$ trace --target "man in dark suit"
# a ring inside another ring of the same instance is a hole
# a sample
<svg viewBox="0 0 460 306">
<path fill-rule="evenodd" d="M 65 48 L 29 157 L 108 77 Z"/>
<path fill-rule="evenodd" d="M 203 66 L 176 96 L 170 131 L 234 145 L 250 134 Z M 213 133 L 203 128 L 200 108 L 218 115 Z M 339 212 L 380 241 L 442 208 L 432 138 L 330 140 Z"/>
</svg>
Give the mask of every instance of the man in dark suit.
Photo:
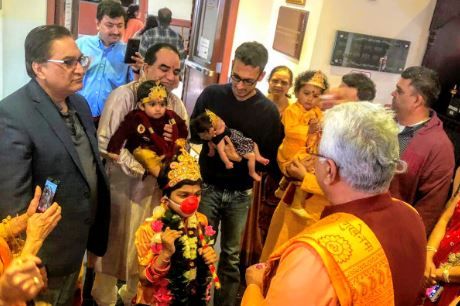
<svg viewBox="0 0 460 306">
<path fill-rule="evenodd" d="M 0 102 L 0 164 L 2 168 L 0 172 L 0 218 L 24 211 L 33 195 L 35 186 L 43 186 L 47 178 L 58 180 L 59 184 L 54 198 L 62 207 L 62 220 L 46 240 L 39 254 L 48 271 L 48 289 L 37 298 L 55 305 L 67 305 L 71 300 L 85 250 L 87 249 L 100 257 L 106 252 L 110 211 L 109 192 L 106 178 L 98 151 L 96 133 L 89 108 L 84 98 L 75 94 L 82 86 L 83 76 L 90 60 L 81 53 L 67 28 L 55 25 L 35 27 L 28 35 L 25 42 L 25 56 L 27 73 L 33 80 Z"/>
</svg>

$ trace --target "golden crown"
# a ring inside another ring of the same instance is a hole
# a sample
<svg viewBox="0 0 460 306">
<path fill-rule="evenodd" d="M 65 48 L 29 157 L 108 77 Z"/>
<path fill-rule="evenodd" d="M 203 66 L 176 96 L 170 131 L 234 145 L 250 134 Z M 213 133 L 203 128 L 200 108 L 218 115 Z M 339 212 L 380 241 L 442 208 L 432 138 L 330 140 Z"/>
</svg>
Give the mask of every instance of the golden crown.
<svg viewBox="0 0 460 306">
<path fill-rule="evenodd" d="M 163 101 L 167 98 L 168 94 L 168 93 L 165 86 L 163 85 L 158 81 L 157 81 L 154 86 L 152 86 L 150 90 L 149 95 L 141 100 L 142 105 L 143 104 L 148 103 L 153 101 L 158 102 Z"/>
<path fill-rule="evenodd" d="M 313 76 L 306 84 L 310 84 L 311 85 L 316 86 L 324 90 L 325 88 L 326 90 L 325 75 L 319 70 L 315 72 Z"/>
<path fill-rule="evenodd" d="M 219 118 L 220 120 L 219 116 L 218 116 L 213 112 L 208 109 L 205 109 L 206 114 L 207 114 L 211 121 L 212 126 L 215 128 L 216 128 Z"/>
<path fill-rule="evenodd" d="M 177 157 L 177 160 L 170 163 L 170 169 L 167 175 L 169 180 L 167 187 L 171 188 L 180 182 L 184 180 L 198 181 L 201 177 L 200 171 L 198 163 L 195 158 L 190 155 L 185 149 L 181 148 L 180 153 Z"/>
</svg>

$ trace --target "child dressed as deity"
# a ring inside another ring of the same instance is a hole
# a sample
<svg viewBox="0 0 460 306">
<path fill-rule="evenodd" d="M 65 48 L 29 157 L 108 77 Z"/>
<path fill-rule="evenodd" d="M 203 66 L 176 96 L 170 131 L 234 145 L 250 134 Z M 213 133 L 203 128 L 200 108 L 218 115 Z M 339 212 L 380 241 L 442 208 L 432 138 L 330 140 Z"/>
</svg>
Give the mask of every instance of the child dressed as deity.
<svg viewBox="0 0 460 306">
<path fill-rule="evenodd" d="M 281 199 L 273 215 L 261 256 L 261 261 L 265 261 L 275 249 L 307 227 L 318 221 L 327 202 L 316 180 L 313 166 L 321 134 L 320 125 L 322 118 L 322 113 L 319 107 L 319 97 L 328 87 L 326 76 L 320 71 L 306 71 L 298 76 L 295 81 L 294 90 L 297 101 L 286 108 L 282 116 L 282 121 L 285 131 L 285 136 L 279 148 L 277 157 L 279 166 L 284 176 L 281 181 L 278 189 L 274 194 Z"/>
<path fill-rule="evenodd" d="M 307 152 L 316 153 L 320 135 L 319 126 L 323 116 L 319 105 L 320 97 L 328 87 L 326 76 L 320 71 L 306 71 L 298 76 L 295 81 L 294 90 L 297 101 L 287 107 L 282 116 L 282 122 L 284 126 L 285 137 L 278 151 L 277 159 L 281 170 L 285 175 L 289 176 L 286 168 L 294 159 L 303 160 L 310 157 Z M 308 171 L 314 171 L 312 165 L 308 165 Z"/>
<path fill-rule="evenodd" d="M 158 82 L 150 81 L 145 81 L 139 85 L 137 90 L 138 108 L 132 111 L 127 114 L 117 130 L 110 139 L 107 149 L 109 157 L 113 159 L 118 160 L 121 149 L 125 146 L 134 156 L 152 175 L 157 176 L 160 169 L 162 158 L 171 158 L 177 145 L 183 146 L 188 135 L 187 127 L 185 122 L 178 114 L 171 110 L 166 109 L 168 92 L 165 87 Z M 172 133 L 171 142 L 163 139 L 164 127 L 168 124 L 172 126 Z"/>
<path fill-rule="evenodd" d="M 163 197 L 160 205 L 155 208 L 151 217 L 147 219 L 138 229 L 135 236 L 135 241 L 140 269 L 140 279 L 136 299 L 136 305 L 206 305 L 210 298 L 211 280 L 218 281 L 213 265 L 218 258 L 212 247 L 215 231 L 208 225 L 206 216 L 197 212 L 201 194 L 201 179 L 199 167 L 195 159 L 182 148 L 170 163 L 166 161 L 158 177 L 158 183 L 163 192 Z"/>
<path fill-rule="evenodd" d="M 201 139 L 208 141 L 209 151 L 209 156 L 214 156 L 216 147 L 220 158 L 224 163 L 227 169 L 233 168 L 233 164 L 230 160 L 225 150 L 226 142 L 232 144 L 240 157 L 247 159 L 249 174 L 255 181 L 260 181 L 261 177 L 256 173 L 256 161 L 264 165 L 268 165 L 269 161 L 260 154 L 257 144 L 251 139 L 246 137 L 240 132 L 234 129 L 228 128 L 222 119 L 210 110 L 206 110 L 205 112 L 199 115 L 191 121 L 190 125 L 196 132 Z"/>
</svg>

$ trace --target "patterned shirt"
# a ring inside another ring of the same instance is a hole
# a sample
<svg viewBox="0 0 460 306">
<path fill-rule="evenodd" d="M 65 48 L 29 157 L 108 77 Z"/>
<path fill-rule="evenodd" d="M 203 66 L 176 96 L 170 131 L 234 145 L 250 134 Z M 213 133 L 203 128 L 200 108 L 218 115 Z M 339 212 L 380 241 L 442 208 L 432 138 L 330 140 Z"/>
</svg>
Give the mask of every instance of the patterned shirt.
<svg viewBox="0 0 460 306">
<path fill-rule="evenodd" d="M 134 79 L 133 73 L 128 65 L 124 63 L 124 58 L 126 50 L 126 43 L 118 42 L 106 47 L 100 39 L 98 35 L 93 36 L 86 36 L 79 38 L 76 42 L 81 52 L 91 58 L 90 66 L 86 72 L 84 77 L 82 90 L 78 92 L 85 97 L 90 107 L 93 118 L 101 115 L 105 102 L 112 90 L 120 86 L 129 82 Z"/>
<path fill-rule="evenodd" d="M 148 30 L 141 36 L 140 48 L 140 52 L 142 56 L 144 56 L 148 48 L 158 43 L 167 43 L 172 45 L 176 47 L 180 54 L 181 62 L 185 57 L 185 53 L 183 40 L 181 36 L 177 33 L 168 27 L 157 26 L 159 27 Z"/>
<path fill-rule="evenodd" d="M 410 142 L 414 136 L 414 135 L 431 119 L 427 120 L 412 126 L 406 126 L 398 135 L 399 147 L 400 157 L 403 154 Z"/>
</svg>

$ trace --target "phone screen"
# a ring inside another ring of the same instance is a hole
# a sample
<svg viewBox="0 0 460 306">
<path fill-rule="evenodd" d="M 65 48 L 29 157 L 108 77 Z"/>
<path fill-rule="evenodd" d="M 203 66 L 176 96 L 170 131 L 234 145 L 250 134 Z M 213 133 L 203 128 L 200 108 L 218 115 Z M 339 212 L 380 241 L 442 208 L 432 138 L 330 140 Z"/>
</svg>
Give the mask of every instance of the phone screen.
<svg viewBox="0 0 460 306">
<path fill-rule="evenodd" d="M 131 57 L 135 55 L 136 52 L 138 52 L 140 43 L 140 40 L 138 39 L 129 39 L 127 43 L 126 51 L 125 55 L 124 62 L 129 64 L 131 63 L 135 63 L 135 62 Z"/>
<path fill-rule="evenodd" d="M 437 284 L 427 289 L 426 290 L 426 295 L 430 300 L 433 303 L 435 303 L 439 298 L 444 288 L 441 285 Z"/>
<path fill-rule="evenodd" d="M 54 197 L 57 190 L 58 185 L 58 181 L 48 178 L 45 183 L 45 185 L 43 188 L 42 192 L 37 209 L 38 212 L 43 212 L 47 210 L 51 205 L 53 202 Z"/>
</svg>

